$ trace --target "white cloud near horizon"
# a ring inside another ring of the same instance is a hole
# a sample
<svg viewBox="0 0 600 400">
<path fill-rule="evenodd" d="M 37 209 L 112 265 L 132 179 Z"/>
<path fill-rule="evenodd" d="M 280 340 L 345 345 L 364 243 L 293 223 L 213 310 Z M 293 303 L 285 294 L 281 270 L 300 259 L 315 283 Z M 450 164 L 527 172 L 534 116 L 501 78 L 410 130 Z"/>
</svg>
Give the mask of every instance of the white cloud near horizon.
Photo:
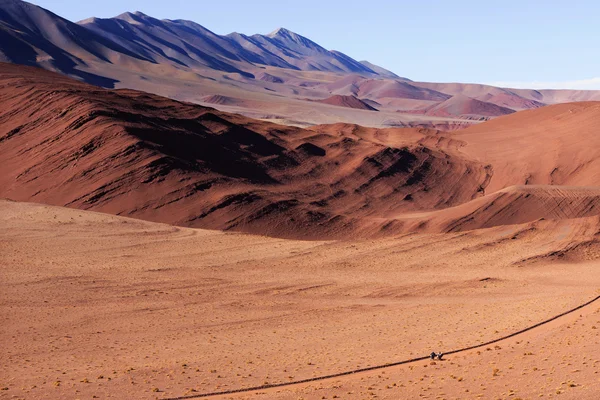
<svg viewBox="0 0 600 400">
<path fill-rule="evenodd" d="M 583 90 L 600 90 L 600 77 L 597 77 L 588 79 L 558 82 L 540 82 L 536 81 L 530 82 L 514 82 L 516 81 L 492 82 L 488 84 L 499 87 L 523 89 L 560 89 Z"/>
</svg>

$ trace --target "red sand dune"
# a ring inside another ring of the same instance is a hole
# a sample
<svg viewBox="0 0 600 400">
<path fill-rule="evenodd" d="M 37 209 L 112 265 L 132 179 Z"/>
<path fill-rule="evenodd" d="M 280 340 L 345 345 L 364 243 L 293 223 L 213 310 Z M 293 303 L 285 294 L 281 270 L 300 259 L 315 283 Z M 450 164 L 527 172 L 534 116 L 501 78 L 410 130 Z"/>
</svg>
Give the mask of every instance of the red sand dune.
<svg viewBox="0 0 600 400">
<path fill-rule="evenodd" d="M 381 131 L 342 124 L 314 128 L 308 130 L 271 124 L 130 90 L 108 91 L 38 69 L 2 64 L 0 98 L 2 105 L 0 147 L 3 157 L 0 196 L 18 200 L 27 200 L 100 211 L 187 226 L 240 230 L 286 236 L 311 237 L 327 235 L 344 237 L 363 226 L 362 217 L 456 205 L 476 196 L 487 175 L 479 163 L 454 156 L 453 145 L 431 149 L 418 143 L 418 139 L 438 134 L 434 131 L 412 130 Z M 389 141 L 380 139 L 389 134 Z"/>
<path fill-rule="evenodd" d="M 503 90 L 498 93 L 492 94 L 487 94 L 477 99 L 483 101 L 494 104 L 498 106 L 505 107 L 510 109 L 517 110 L 533 109 L 545 106 L 546 104 L 535 100 L 524 98 L 513 93 L 511 93 L 505 90 Z"/>
<path fill-rule="evenodd" d="M 459 206 L 464 215 L 452 222 L 446 227 L 445 231 L 468 230 L 475 228 L 485 228 L 509 224 L 520 224 L 541 219 L 569 219 L 596 216 L 600 213 L 600 188 L 577 187 L 542 185 L 533 185 L 529 186 L 512 186 L 475 201 Z M 455 214 L 455 210 L 447 209 L 444 214 Z"/>
<path fill-rule="evenodd" d="M 508 195 L 495 192 L 511 186 L 532 184 L 574 186 L 596 185 L 600 178 L 599 138 L 596 128 L 600 120 L 600 103 L 581 103 L 552 106 L 507 116 L 453 134 L 425 129 L 376 129 L 347 124 L 315 126 L 309 130 L 276 125 L 131 90 L 107 91 L 38 69 L 2 64 L 0 68 L 0 151 L 2 157 L 0 197 L 81 208 L 186 226 L 237 230 L 279 236 L 309 238 L 369 236 L 411 230 L 460 230 L 560 217 L 551 211 L 552 201 L 566 208 L 565 218 L 599 214 L 595 193 L 584 198 L 569 189 Z M 489 215 L 501 203 L 503 208 Z M 524 214 L 520 209 L 534 210 Z"/>
<path fill-rule="evenodd" d="M 451 97 L 443 93 L 433 90 L 416 86 L 411 82 L 396 80 L 372 79 L 367 78 L 357 75 L 349 75 L 332 83 L 326 84 L 324 87 L 332 93 L 343 95 L 350 95 L 369 98 L 378 101 L 385 98 L 398 98 L 418 100 L 443 101 Z"/>
<path fill-rule="evenodd" d="M 481 160 L 490 165 L 494 172 L 486 193 L 490 193 L 514 185 L 542 184 L 546 185 L 597 186 L 600 181 L 600 138 L 597 131 L 600 124 L 600 102 L 579 102 L 553 105 L 498 118 L 488 122 L 455 132 L 451 137 L 465 142 L 465 146 L 460 150 L 470 157 Z"/>
<path fill-rule="evenodd" d="M 493 117 L 510 114 L 515 112 L 514 110 L 494 104 L 474 99 L 461 95 L 454 95 L 449 99 L 428 108 L 424 110 L 424 114 L 428 115 L 444 117 L 455 116 L 457 117 L 478 119 L 484 117 Z"/>
<path fill-rule="evenodd" d="M 455 232 L 494 227 L 504 225 L 517 225 L 545 219 L 552 220 L 573 219 L 589 217 L 596 217 L 595 226 L 600 229 L 597 218 L 600 213 L 600 188 L 594 187 L 583 187 L 541 185 L 513 186 L 457 206 L 437 211 L 401 215 L 387 228 L 393 230 L 436 232 Z"/>
<path fill-rule="evenodd" d="M 413 85 L 412 83 L 400 81 L 390 81 L 370 79 L 362 84 L 360 87 L 359 93 L 361 97 L 368 97 L 377 100 L 383 98 L 403 98 L 419 100 L 443 101 L 451 97 L 443 93 Z"/>
<path fill-rule="evenodd" d="M 335 95 L 328 98 L 321 100 L 313 100 L 313 101 L 325 104 L 357 109 L 367 110 L 374 111 L 378 110 L 365 102 L 353 96 Z"/>
</svg>

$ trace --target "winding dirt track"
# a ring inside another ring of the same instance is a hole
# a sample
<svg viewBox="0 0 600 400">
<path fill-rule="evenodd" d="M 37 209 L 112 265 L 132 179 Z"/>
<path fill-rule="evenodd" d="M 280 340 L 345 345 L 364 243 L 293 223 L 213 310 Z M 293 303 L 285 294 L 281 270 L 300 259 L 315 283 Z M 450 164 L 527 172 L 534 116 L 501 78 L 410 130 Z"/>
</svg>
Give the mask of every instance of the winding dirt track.
<svg viewBox="0 0 600 400">
<path fill-rule="evenodd" d="M 224 391 L 176 397 L 165 398 L 165 400 L 181 400 L 211 397 L 231 394 L 246 393 L 269 389 L 293 386 L 311 382 L 322 381 L 360 373 L 383 369 L 424 360 L 428 359 L 429 355 L 385 364 L 384 364 L 337 373 L 290 382 L 269 384 L 248 388 L 243 388 Z M 527 332 L 556 320 L 590 305 L 599 300 L 600 300 L 600 294 L 589 301 L 555 316 L 528 327 L 496 339 L 476 345 L 444 352 L 445 355 L 455 354 L 485 347 L 509 339 Z"/>
</svg>

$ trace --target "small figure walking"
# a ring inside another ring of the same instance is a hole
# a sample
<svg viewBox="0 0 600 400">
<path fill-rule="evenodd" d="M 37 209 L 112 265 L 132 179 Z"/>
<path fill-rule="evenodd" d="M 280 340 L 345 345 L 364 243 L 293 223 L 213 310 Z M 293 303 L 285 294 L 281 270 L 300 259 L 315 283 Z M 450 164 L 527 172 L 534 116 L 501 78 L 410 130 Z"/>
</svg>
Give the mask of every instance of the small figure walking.
<svg viewBox="0 0 600 400">
<path fill-rule="evenodd" d="M 438 360 L 442 360 L 442 358 L 444 354 L 442 352 L 439 352 L 438 354 L 437 352 L 437 356 Z"/>
<path fill-rule="evenodd" d="M 436 358 L 437 354 L 436 353 L 432 351 L 430 355 L 430 357 L 432 360 Z"/>
</svg>

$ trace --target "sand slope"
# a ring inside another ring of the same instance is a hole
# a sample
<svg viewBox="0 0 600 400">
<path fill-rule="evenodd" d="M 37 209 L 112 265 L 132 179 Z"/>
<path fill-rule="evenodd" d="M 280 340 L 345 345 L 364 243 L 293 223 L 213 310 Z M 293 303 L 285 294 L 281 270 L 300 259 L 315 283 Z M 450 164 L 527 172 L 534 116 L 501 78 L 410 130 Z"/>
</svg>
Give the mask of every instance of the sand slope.
<svg viewBox="0 0 600 400">
<path fill-rule="evenodd" d="M 512 185 L 533 184 L 573 185 L 579 186 L 596 185 L 600 182 L 600 137 L 597 133 L 600 122 L 600 102 L 582 102 L 556 105 L 520 112 L 516 114 L 499 118 L 481 125 L 471 127 L 463 131 L 457 132 L 451 136 L 466 143 L 462 151 L 469 156 L 489 163 L 494 172 L 486 192 L 492 192 Z"/>
<path fill-rule="evenodd" d="M 404 230 L 412 231 L 417 230 L 436 232 L 464 231 L 506 225 L 522 224 L 539 220 L 566 220 L 600 215 L 600 187 L 582 187 L 538 185 L 512 186 L 463 204 L 437 211 L 399 215 L 391 224 L 395 225 L 402 224 Z M 394 230 L 394 227 L 388 228 Z"/>
</svg>

